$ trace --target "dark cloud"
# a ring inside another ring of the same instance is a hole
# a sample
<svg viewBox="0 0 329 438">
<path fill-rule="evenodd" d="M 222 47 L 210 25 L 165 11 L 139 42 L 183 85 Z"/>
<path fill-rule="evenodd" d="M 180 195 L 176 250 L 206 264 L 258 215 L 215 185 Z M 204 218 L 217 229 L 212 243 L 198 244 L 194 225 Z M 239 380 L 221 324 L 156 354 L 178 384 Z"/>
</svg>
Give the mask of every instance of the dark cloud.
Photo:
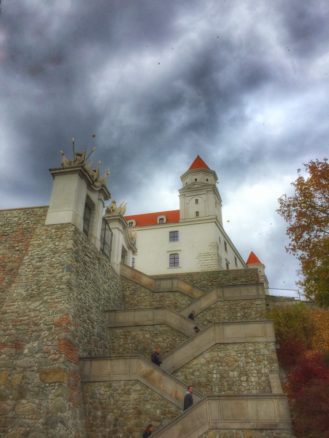
<svg viewBox="0 0 329 438">
<path fill-rule="evenodd" d="M 95 158 L 111 169 L 110 183 L 112 192 L 117 199 L 131 199 L 133 212 L 139 212 L 139 206 L 133 200 L 149 194 L 150 185 L 157 189 L 166 182 L 157 180 L 157 174 L 175 176 L 179 188 L 179 175 L 184 172 L 198 152 L 218 172 L 224 202 L 231 202 L 228 193 L 271 178 L 295 178 L 296 169 L 311 158 L 323 158 L 327 149 L 329 126 L 327 120 L 329 63 L 328 58 L 329 6 L 325 0 L 306 2 L 294 1 L 263 2 L 259 0 L 239 1 L 199 1 L 99 0 L 92 2 L 51 2 L 3 0 L 0 35 L 0 111 L 3 116 L 0 120 L 1 154 L 6 159 L 0 162 L 1 207 L 48 203 L 52 183 L 47 168 L 58 165 L 60 148 L 70 151 L 70 140 L 73 135 L 81 148 L 92 147 L 91 133 L 96 133 L 97 154 Z M 267 255 L 275 267 L 272 275 L 279 275 L 280 267 L 274 260 L 283 249 L 280 229 Z"/>
</svg>

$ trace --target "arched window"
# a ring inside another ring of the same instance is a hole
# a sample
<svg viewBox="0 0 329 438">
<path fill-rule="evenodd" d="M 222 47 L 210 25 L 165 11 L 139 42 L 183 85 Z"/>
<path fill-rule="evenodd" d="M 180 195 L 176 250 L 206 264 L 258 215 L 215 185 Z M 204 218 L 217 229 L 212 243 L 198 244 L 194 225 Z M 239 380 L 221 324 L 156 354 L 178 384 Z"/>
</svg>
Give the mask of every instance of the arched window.
<svg viewBox="0 0 329 438">
<path fill-rule="evenodd" d="M 157 223 L 160 224 L 165 224 L 166 222 L 166 216 L 159 216 L 157 219 Z"/>
<path fill-rule="evenodd" d="M 169 267 L 179 267 L 179 254 L 177 253 L 171 253 L 173 254 L 169 254 Z"/>
</svg>

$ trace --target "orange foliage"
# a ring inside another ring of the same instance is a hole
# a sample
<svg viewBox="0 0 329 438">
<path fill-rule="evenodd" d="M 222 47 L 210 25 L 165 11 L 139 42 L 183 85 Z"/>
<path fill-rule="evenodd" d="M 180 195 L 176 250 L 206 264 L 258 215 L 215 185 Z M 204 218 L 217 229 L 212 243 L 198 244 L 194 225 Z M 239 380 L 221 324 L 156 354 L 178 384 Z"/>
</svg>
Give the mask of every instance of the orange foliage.
<svg viewBox="0 0 329 438">
<path fill-rule="evenodd" d="M 299 260 L 301 264 L 301 269 L 304 277 L 301 283 L 304 287 L 305 295 L 321 306 L 325 307 L 329 307 L 329 293 L 328 289 L 329 279 L 329 260 L 328 256 L 329 250 L 329 164 L 327 158 L 322 161 L 318 160 L 308 162 L 304 166 L 308 174 L 307 177 L 300 175 L 292 184 L 295 190 L 292 196 L 283 195 L 279 200 L 280 207 L 277 211 L 285 220 L 288 224 L 287 233 L 290 239 L 287 250 L 296 256 Z"/>
<path fill-rule="evenodd" d="M 314 350 L 324 352 L 329 351 L 329 310 L 312 309 L 310 313 L 314 328 L 314 332 L 312 338 L 312 347 Z"/>
</svg>

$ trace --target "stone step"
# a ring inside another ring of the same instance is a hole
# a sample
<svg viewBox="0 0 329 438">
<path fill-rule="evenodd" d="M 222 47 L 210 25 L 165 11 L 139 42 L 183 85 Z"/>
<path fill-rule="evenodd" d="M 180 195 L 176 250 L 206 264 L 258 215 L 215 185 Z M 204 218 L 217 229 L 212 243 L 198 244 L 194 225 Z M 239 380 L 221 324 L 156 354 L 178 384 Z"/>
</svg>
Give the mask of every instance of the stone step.
<svg viewBox="0 0 329 438">
<path fill-rule="evenodd" d="M 275 337 L 272 321 L 245 321 L 247 322 L 225 323 L 220 323 L 211 325 L 192 338 L 187 341 L 164 358 L 161 367 L 171 373 L 178 369 L 196 357 L 216 344 L 225 343 L 260 342 L 275 342 Z"/>
<path fill-rule="evenodd" d="M 107 312 L 108 320 L 108 327 L 130 327 L 134 326 L 157 325 L 165 324 L 181 332 L 185 335 L 190 337 L 195 335 L 194 328 L 195 324 L 194 322 L 186 318 L 180 314 L 172 310 L 160 308 L 155 308 L 153 309 L 145 309 L 129 310 L 125 311 L 117 310 Z"/>
<path fill-rule="evenodd" d="M 114 381 L 137 380 L 144 384 L 154 391 L 180 408 L 182 408 L 187 385 L 171 375 L 161 368 L 153 364 L 142 357 L 118 357 L 87 359 L 81 359 L 80 363 L 81 377 L 82 383 Z M 194 396 L 196 403 L 200 400 L 202 396 L 196 392 Z"/>
<path fill-rule="evenodd" d="M 285 437 L 292 436 L 289 410 L 287 400 L 284 395 L 268 395 L 258 394 L 256 395 L 213 396 L 205 398 L 187 410 L 173 421 L 153 433 L 151 437 L 166 438 L 198 438 L 208 431 L 225 431 L 225 432 L 242 430 L 247 431 L 261 431 L 269 433 L 265 436 L 279 436 L 280 431 Z M 273 435 L 269 435 L 272 431 Z"/>
<path fill-rule="evenodd" d="M 152 277 L 147 275 L 142 272 L 122 264 L 120 270 L 120 275 L 154 292 L 173 292 L 171 291 L 179 292 L 192 298 L 196 299 L 204 295 L 204 292 L 190 285 L 186 282 L 177 278 L 176 276 L 170 277 L 169 276 L 161 277 L 162 276 Z"/>
<path fill-rule="evenodd" d="M 187 317 L 193 310 L 196 315 L 200 313 L 220 300 L 240 300 L 265 298 L 265 290 L 263 284 L 257 284 L 253 285 L 247 284 L 249 285 L 226 286 L 228 287 L 217 288 L 203 295 L 193 302 L 188 306 L 180 312 L 182 316 Z"/>
</svg>

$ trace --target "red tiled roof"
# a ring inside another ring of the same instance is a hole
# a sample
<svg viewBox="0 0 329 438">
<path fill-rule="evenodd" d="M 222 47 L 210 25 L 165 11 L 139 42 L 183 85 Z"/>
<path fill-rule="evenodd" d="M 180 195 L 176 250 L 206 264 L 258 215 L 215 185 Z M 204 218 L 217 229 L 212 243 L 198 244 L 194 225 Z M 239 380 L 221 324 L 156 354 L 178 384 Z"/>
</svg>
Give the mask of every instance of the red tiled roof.
<svg viewBox="0 0 329 438">
<path fill-rule="evenodd" d="M 255 254 L 255 253 L 251 251 L 248 258 L 246 262 L 247 265 L 256 264 L 262 264 L 262 263 Z"/>
<path fill-rule="evenodd" d="M 209 169 L 208 165 L 205 163 L 199 155 L 197 155 L 197 156 L 189 168 L 189 170 L 196 169 Z"/>
<path fill-rule="evenodd" d="M 158 221 L 157 220 L 159 216 L 165 216 L 166 218 L 166 223 L 178 223 L 180 219 L 180 211 L 178 210 L 173 210 L 169 211 L 165 211 L 150 213 L 141 214 L 133 215 L 126 216 L 124 217 L 126 221 L 133 220 L 135 220 L 136 224 L 136 227 L 148 226 L 157 225 Z"/>
</svg>

